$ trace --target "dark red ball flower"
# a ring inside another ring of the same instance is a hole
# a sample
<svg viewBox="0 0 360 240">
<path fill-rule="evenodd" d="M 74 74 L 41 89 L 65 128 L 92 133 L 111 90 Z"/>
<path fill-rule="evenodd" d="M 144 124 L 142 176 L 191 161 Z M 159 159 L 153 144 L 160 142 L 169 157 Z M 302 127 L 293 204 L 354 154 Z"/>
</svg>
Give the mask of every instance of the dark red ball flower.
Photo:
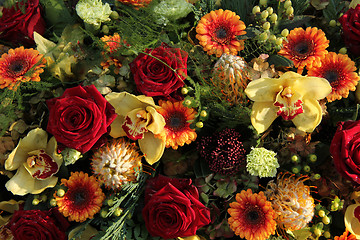
<svg viewBox="0 0 360 240">
<path fill-rule="evenodd" d="M 167 239 L 192 236 L 196 234 L 197 229 L 207 225 L 210 223 L 210 210 L 203 205 L 199 200 L 199 195 L 196 187 L 192 185 L 191 179 L 179 179 L 171 178 L 160 175 L 152 179 L 148 180 L 145 192 L 145 206 L 143 209 L 142 213 L 145 223 L 147 229 L 152 236 L 158 236 Z"/>
<path fill-rule="evenodd" d="M 185 85 L 183 81 L 187 76 L 187 63 L 188 53 L 178 48 L 173 48 L 169 47 L 165 44 L 164 44 L 154 49 L 146 49 L 144 53 L 139 54 L 130 65 L 130 69 L 133 75 L 138 91 L 147 96 L 153 97 L 157 96 L 164 97 L 168 99 L 177 98 L 175 92 L 181 87 Z"/>
<path fill-rule="evenodd" d="M 246 152 L 240 139 L 241 135 L 233 129 L 225 129 L 218 133 L 211 136 L 202 137 L 198 144 L 198 149 L 202 158 L 206 159 L 208 163 L 211 170 L 224 175 L 233 174 L 239 171 L 243 167 L 245 166 Z"/>
<path fill-rule="evenodd" d="M 21 1 L 17 4 L 9 8 L 2 8 L 2 16 L 0 19 L 0 39 L 10 42 L 14 43 L 21 44 L 28 47 L 35 44 L 33 35 L 34 31 L 35 31 L 41 35 L 45 32 L 45 22 L 41 15 L 41 9 L 39 4 L 39 0 L 30 0 L 26 1 Z"/>
</svg>

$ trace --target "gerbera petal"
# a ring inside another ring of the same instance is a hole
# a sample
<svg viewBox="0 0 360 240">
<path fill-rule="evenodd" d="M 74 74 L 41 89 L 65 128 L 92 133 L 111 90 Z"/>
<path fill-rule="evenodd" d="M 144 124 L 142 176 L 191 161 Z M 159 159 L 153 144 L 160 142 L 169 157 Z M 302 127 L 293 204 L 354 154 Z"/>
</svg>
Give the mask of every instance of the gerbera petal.
<svg viewBox="0 0 360 240">
<path fill-rule="evenodd" d="M 306 132 L 311 132 L 320 124 L 322 117 L 322 110 L 320 105 L 318 101 L 313 99 L 303 99 L 303 107 L 304 111 L 303 113 L 298 115 L 292 120 L 296 127 L 300 130 Z"/>
<path fill-rule="evenodd" d="M 260 133 L 261 133 L 268 129 L 274 120 L 278 117 L 277 113 L 277 109 L 273 104 L 272 102 L 254 102 L 252 109 L 251 116 L 251 120 L 252 124 L 259 134 Z"/>
<path fill-rule="evenodd" d="M 151 165 L 158 161 L 161 157 L 162 156 L 165 149 L 165 143 L 164 139 L 156 138 L 152 133 L 148 132 L 144 134 L 144 138 L 138 140 L 139 145 L 140 149 L 144 154 L 145 160 Z"/>
</svg>

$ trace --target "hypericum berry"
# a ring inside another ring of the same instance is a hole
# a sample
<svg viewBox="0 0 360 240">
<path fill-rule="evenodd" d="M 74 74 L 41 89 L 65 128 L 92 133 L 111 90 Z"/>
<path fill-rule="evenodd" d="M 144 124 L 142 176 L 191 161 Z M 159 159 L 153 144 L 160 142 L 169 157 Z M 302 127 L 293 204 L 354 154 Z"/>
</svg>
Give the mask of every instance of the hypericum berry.
<svg viewBox="0 0 360 240">
<path fill-rule="evenodd" d="M 281 34 L 283 37 L 287 37 L 289 34 L 289 30 L 287 29 L 283 29 L 281 33 Z"/>
<path fill-rule="evenodd" d="M 261 14 L 261 18 L 264 19 L 265 19 L 269 16 L 269 12 L 266 10 L 264 10 Z"/>
<path fill-rule="evenodd" d="M 200 121 L 196 123 L 196 127 L 198 128 L 202 128 L 203 126 L 203 122 Z"/>
<path fill-rule="evenodd" d="M 317 155 L 313 154 L 309 154 L 308 157 L 309 161 L 313 163 L 315 163 L 317 160 Z"/>
<path fill-rule="evenodd" d="M 284 8 L 287 9 L 292 6 L 292 2 L 290 0 L 286 0 L 284 4 Z"/>
<path fill-rule="evenodd" d="M 265 22 L 262 26 L 263 29 L 265 30 L 269 30 L 271 25 L 270 24 L 269 22 Z"/>
<path fill-rule="evenodd" d="M 201 118 L 202 117 L 206 117 L 207 116 L 207 112 L 204 110 L 203 109 L 200 113 Z"/>
<path fill-rule="evenodd" d="M 347 49 L 344 47 L 340 49 L 339 52 L 341 54 L 346 54 L 347 53 Z"/>
<path fill-rule="evenodd" d="M 319 210 L 318 214 L 320 218 L 321 217 L 322 218 L 326 216 L 326 215 L 324 210 Z"/>
<path fill-rule="evenodd" d="M 254 6 L 252 10 L 252 12 L 254 15 L 260 12 L 261 10 L 259 6 Z"/>
<path fill-rule="evenodd" d="M 335 27 L 337 25 L 336 20 L 335 21 L 334 19 L 330 21 L 329 24 L 330 27 Z"/>
<path fill-rule="evenodd" d="M 274 13 L 270 15 L 269 20 L 273 23 L 275 23 L 277 21 L 278 17 L 276 13 Z"/>
<path fill-rule="evenodd" d="M 65 194 L 65 190 L 63 189 L 59 189 L 56 194 L 58 197 L 63 197 Z"/>
<path fill-rule="evenodd" d="M 314 229 L 314 234 L 318 237 L 320 237 L 322 234 L 321 230 L 317 228 Z"/>
<path fill-rule="evenodd" d="M 288 15 L 292 15 L 294 12 L 294 8 L 293 7 L 289 7 L 288 9 L 287 7 L 286 14 Z"/>
<path fill-rule="evenodd" d="M 271 7 L 269 7 L 266 9 L 269 13 L 269 15 L 272 15 L 273 13 L 273 8 Z"/>
<path fill-rule="evenodd" d="M 189 90 L 185 87 L 184 86 L 181 90 L 181 93 L 184 95 L 188 94 Z"/>
<path fill-rule="evenodd" d="M 330 218 L 328 216 L 324 216 L 322 219 L 322 222 L 326 225 L 330 224 Z"/>
</svg>

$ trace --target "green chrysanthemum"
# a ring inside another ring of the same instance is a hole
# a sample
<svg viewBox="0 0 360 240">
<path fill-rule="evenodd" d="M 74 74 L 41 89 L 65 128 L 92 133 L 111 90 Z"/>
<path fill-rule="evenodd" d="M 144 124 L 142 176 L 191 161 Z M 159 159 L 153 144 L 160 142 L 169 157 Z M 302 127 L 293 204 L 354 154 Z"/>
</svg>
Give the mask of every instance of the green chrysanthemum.
<svg viewBox="0 0 360 240">
<path fill-rule="evenodd" d="M 251 152 L 247 155 L 247 170 L 250 174 L 254 176 L 265 177 L 275 177 L 277 172 L 277 168 L 279 167 L 278 161 L 276 157 L 276 153 L 270 150 L 264 149 L 266 148 L 260 147 L 262 148 L 252 148 Z"/>
<path fill-rule="evenodd" d="M 81 0 L 77 3 L 76 7 L 76 11 L 79 17 L 86 23 L 92 25 L 96 28 L 100 28 L 101 23 L 106 21 L 110 21 L 109 17 L 112 12 L 109 3 L 103 4 L 101 0 Z"/>
</svg>

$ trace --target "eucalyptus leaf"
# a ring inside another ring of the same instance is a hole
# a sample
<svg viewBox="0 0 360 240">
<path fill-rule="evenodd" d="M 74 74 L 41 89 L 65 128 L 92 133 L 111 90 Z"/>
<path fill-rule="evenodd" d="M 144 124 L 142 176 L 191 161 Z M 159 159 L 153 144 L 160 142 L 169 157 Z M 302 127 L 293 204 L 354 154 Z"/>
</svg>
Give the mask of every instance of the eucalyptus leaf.
<svg viewBox="0 0 360 240">
<path fill-rule="evenodd" d="M 268 58 L 268 62 L 270 65 L 274 65 L 276 67 L 290 67 L 290 68 L 294 66 L 293 62 L 285 57 L 280 55 L 272 55 Z"/>
</svg>

